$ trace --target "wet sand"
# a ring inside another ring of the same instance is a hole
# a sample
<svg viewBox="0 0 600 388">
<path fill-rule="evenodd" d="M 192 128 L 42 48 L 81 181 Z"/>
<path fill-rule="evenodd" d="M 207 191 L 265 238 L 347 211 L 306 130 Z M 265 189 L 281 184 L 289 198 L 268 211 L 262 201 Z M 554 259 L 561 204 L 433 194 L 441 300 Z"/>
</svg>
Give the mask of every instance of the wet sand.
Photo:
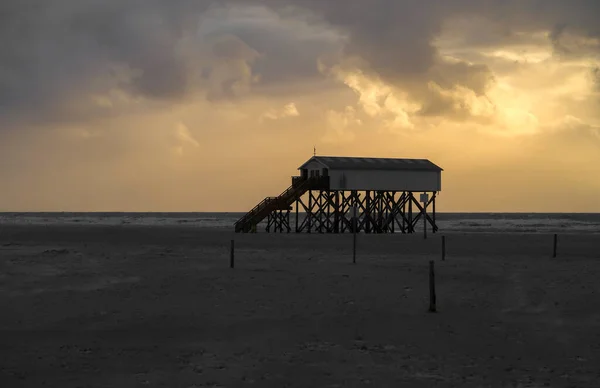
<svg viewBox="0 0 600 388">
<path fill-rule="evenodd" d="M 272 234 L 236 235 L 225 231 L 177 227 L 25 226 L 0 226 L 0 379 L 1 387 L 311 387 L 546 387 L 597 387 L 600 376 L 600 235 L 560 235 L 557 258 L 552 258 L 552 235 L 526 235 L 454 234 L 447 236 L 447 261 L 440 261 L 440 235 L 429 235 L 427 241 L 420 235 L 358 235 L 357 265 L 352 264 L 352 235 L 280 235 Z M 428 313 L 428 260 L 435 261 L 438 314 Z M 229 269 L 229 240 L 236 238 L 235 270 Z"/>
</svg>

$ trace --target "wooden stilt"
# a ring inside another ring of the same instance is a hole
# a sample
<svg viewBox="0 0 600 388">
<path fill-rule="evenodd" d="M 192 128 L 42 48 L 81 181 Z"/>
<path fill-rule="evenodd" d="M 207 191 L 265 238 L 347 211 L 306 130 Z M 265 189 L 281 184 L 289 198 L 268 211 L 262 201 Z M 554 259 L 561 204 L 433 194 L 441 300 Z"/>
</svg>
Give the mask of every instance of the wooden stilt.
<svg viewBox="0 0 600 388">
<path fill-rule="evenodd" d="M 297 198 L 296 202 L 295 211 L 295 232 L 298 233 L 299 233 L 299 201 Z"/>
<path fill-rule="evenodd" d="M 438 227 L 437 229 L 436 218 L 436 202 L 437 192 L 433 192 L 432 210 L 433 227 L 433 231 L 432 233 L 436 234 Z"/>
<path fill-rule="evenodd" d="M 367 233 L 394 233 L 396 224 L 402 233 L 414 233 L 418 222 L 423 217 L 424 237 L 427 238 L 427 226 L 431 225 L 433 233 L 438 230 L 435 219 L 435 192 L 427 203 L 423 204 L 418 202 L 413 192 L 373 191 L 307 190 L 308 199 L 307 206 L 301 197 L 295 198 L 295 209 L 292 202 L 287 208 L 283 208 L 283 204 L 272 210 L 267 216 L 266 232 L 289 232 L 293 229 L 297 233 L 342 233 L 363 230 Z M 296 217 L 294 226 L 290 228 L 290 213 L 294 209 Z M 352 208 L 355 204 L 357 208 L 356 226 L 353 223 Z M 433 209 L 433 214 L 427 214 L 427 209 L 430 204 Z M 305 213 L 299 213 L 302 207 Z M 413 206 L 417 207 L 413 213 Z"/>
<path fill-rule="evenodd" d="M 429 312 L 435 313 L 437 311 L 436 300 L 435 280 L 434 267 L 434 262 L 433 260 L 429 262 L 429 285 L 430 297 Z"/>
<path fill-rule="evenodd" d="M 446 236 L 442 236 L 442 259 L 444 262 L 446 255 Z"/>
</svg>

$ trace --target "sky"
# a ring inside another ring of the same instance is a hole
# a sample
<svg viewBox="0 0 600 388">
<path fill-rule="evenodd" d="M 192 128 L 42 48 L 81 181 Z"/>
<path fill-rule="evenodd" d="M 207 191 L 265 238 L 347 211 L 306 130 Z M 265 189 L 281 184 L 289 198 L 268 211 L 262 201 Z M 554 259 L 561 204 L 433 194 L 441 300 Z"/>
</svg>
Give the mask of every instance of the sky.
<svg viewBox="0 0 600 388">
<path fill-rule="evenodd" d="M 456 212 L 600 212 L 600 22 L 599 0 L 222 0 L 6 0 L 0 6 L 0 211 L 247 211 L 265 197 L 281 193 L 316 146 L 319 155 L 346 156 L 426 158 L 444 168 L 437 211 Z"/>
</svg>

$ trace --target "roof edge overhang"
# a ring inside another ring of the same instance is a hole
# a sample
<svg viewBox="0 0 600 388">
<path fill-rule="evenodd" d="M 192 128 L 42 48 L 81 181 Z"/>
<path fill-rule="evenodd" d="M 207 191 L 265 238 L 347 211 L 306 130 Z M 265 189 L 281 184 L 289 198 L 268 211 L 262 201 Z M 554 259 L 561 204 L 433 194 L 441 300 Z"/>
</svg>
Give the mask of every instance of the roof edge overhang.
<svg viewBox="0 0 600 388">
<path fill-rule="evenodd" d="M 328 164 L 321 160 L 321 158 L 326 157 L 331 157 L 329 156 L 313 156 L 301 165 L 298 169 L 299 170 L 303 169 L 306 165 L 314 161 L 318 163 L 324 167 L 333 170 L 341 170 L 354 169 L 352 168 L 342 168 L 334 166 L 335 167 L 330 167 Z M 424 160 L 431 164 L 431 168 L 408 168 L 400 169 L 407 171 L 407 170 L 412 171 L 437 171 L 441 172 L 445 170 L 428 159 L 419 159 Z M 372 170 L 388 170 L 386 169 L 374 168 Z M 330 158 L 335 158 L 334 156 Z"/>
<path fill-rule="evenodd" d="M 404 168 L 400 169 L 380 168 L 345 168 L 335 167 L 333 168 L 329 168 L 329 170 L 334 171 L 341 171 L 350 170 L 357 171 L 361 170 L 376 171 L 409 171 L 430 172 L 440 172 L 444 171 L 443 169 L 427 168 Z"/>
<path fill-rule="evenodd" d="M 328 168 L 330 167 L 316 156 L 313 156 L 299 167 L 298 166 L 298 170 L 299 170 L 303 169 L 306 165 L 314 161 L 322 165 L 323 167 Z"/>
</svg>

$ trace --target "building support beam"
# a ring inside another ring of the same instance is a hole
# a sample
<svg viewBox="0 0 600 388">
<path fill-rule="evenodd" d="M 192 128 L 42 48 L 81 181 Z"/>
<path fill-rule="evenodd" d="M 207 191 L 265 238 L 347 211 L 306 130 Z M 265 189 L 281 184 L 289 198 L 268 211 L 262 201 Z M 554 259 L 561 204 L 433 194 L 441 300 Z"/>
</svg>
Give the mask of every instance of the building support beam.
<svg viewBox="0 0 600 388">
<path fill-rule="evenodd" d="M 353 205 L 357 207 L 357 231 L 368 233 L 400 233 L 407 234 L 414 233 L 419 220 L 423 221 L 423 205 L 417 201 L 417 195 L 413 192 L 379 191 L 357 191 L 313 190 L 306 193 L 305 198 L 296 199 L 296 233 L 341 233 L 352 232 Z M 431 226 L 434 233 L 438 231 L 435 219 L 435 202 L 438 192 L 432 192 L 426 207 L 425 215 L 427 224 Z M 288 224 L 277 224 L 280 229 L 286 230 Z"/>
<path fill-rule="evenodd" d="M 266 232 L 271 232 L 278 233 L 276 232 L 282 233 L 284 232 L 289 233 L 291 232 L 290 221 L 290 214 L 291 208 L 284 210 L 276 210 L 270 213 L 267 217 L 267 224 L 265 228 Z"/>
</svg>

